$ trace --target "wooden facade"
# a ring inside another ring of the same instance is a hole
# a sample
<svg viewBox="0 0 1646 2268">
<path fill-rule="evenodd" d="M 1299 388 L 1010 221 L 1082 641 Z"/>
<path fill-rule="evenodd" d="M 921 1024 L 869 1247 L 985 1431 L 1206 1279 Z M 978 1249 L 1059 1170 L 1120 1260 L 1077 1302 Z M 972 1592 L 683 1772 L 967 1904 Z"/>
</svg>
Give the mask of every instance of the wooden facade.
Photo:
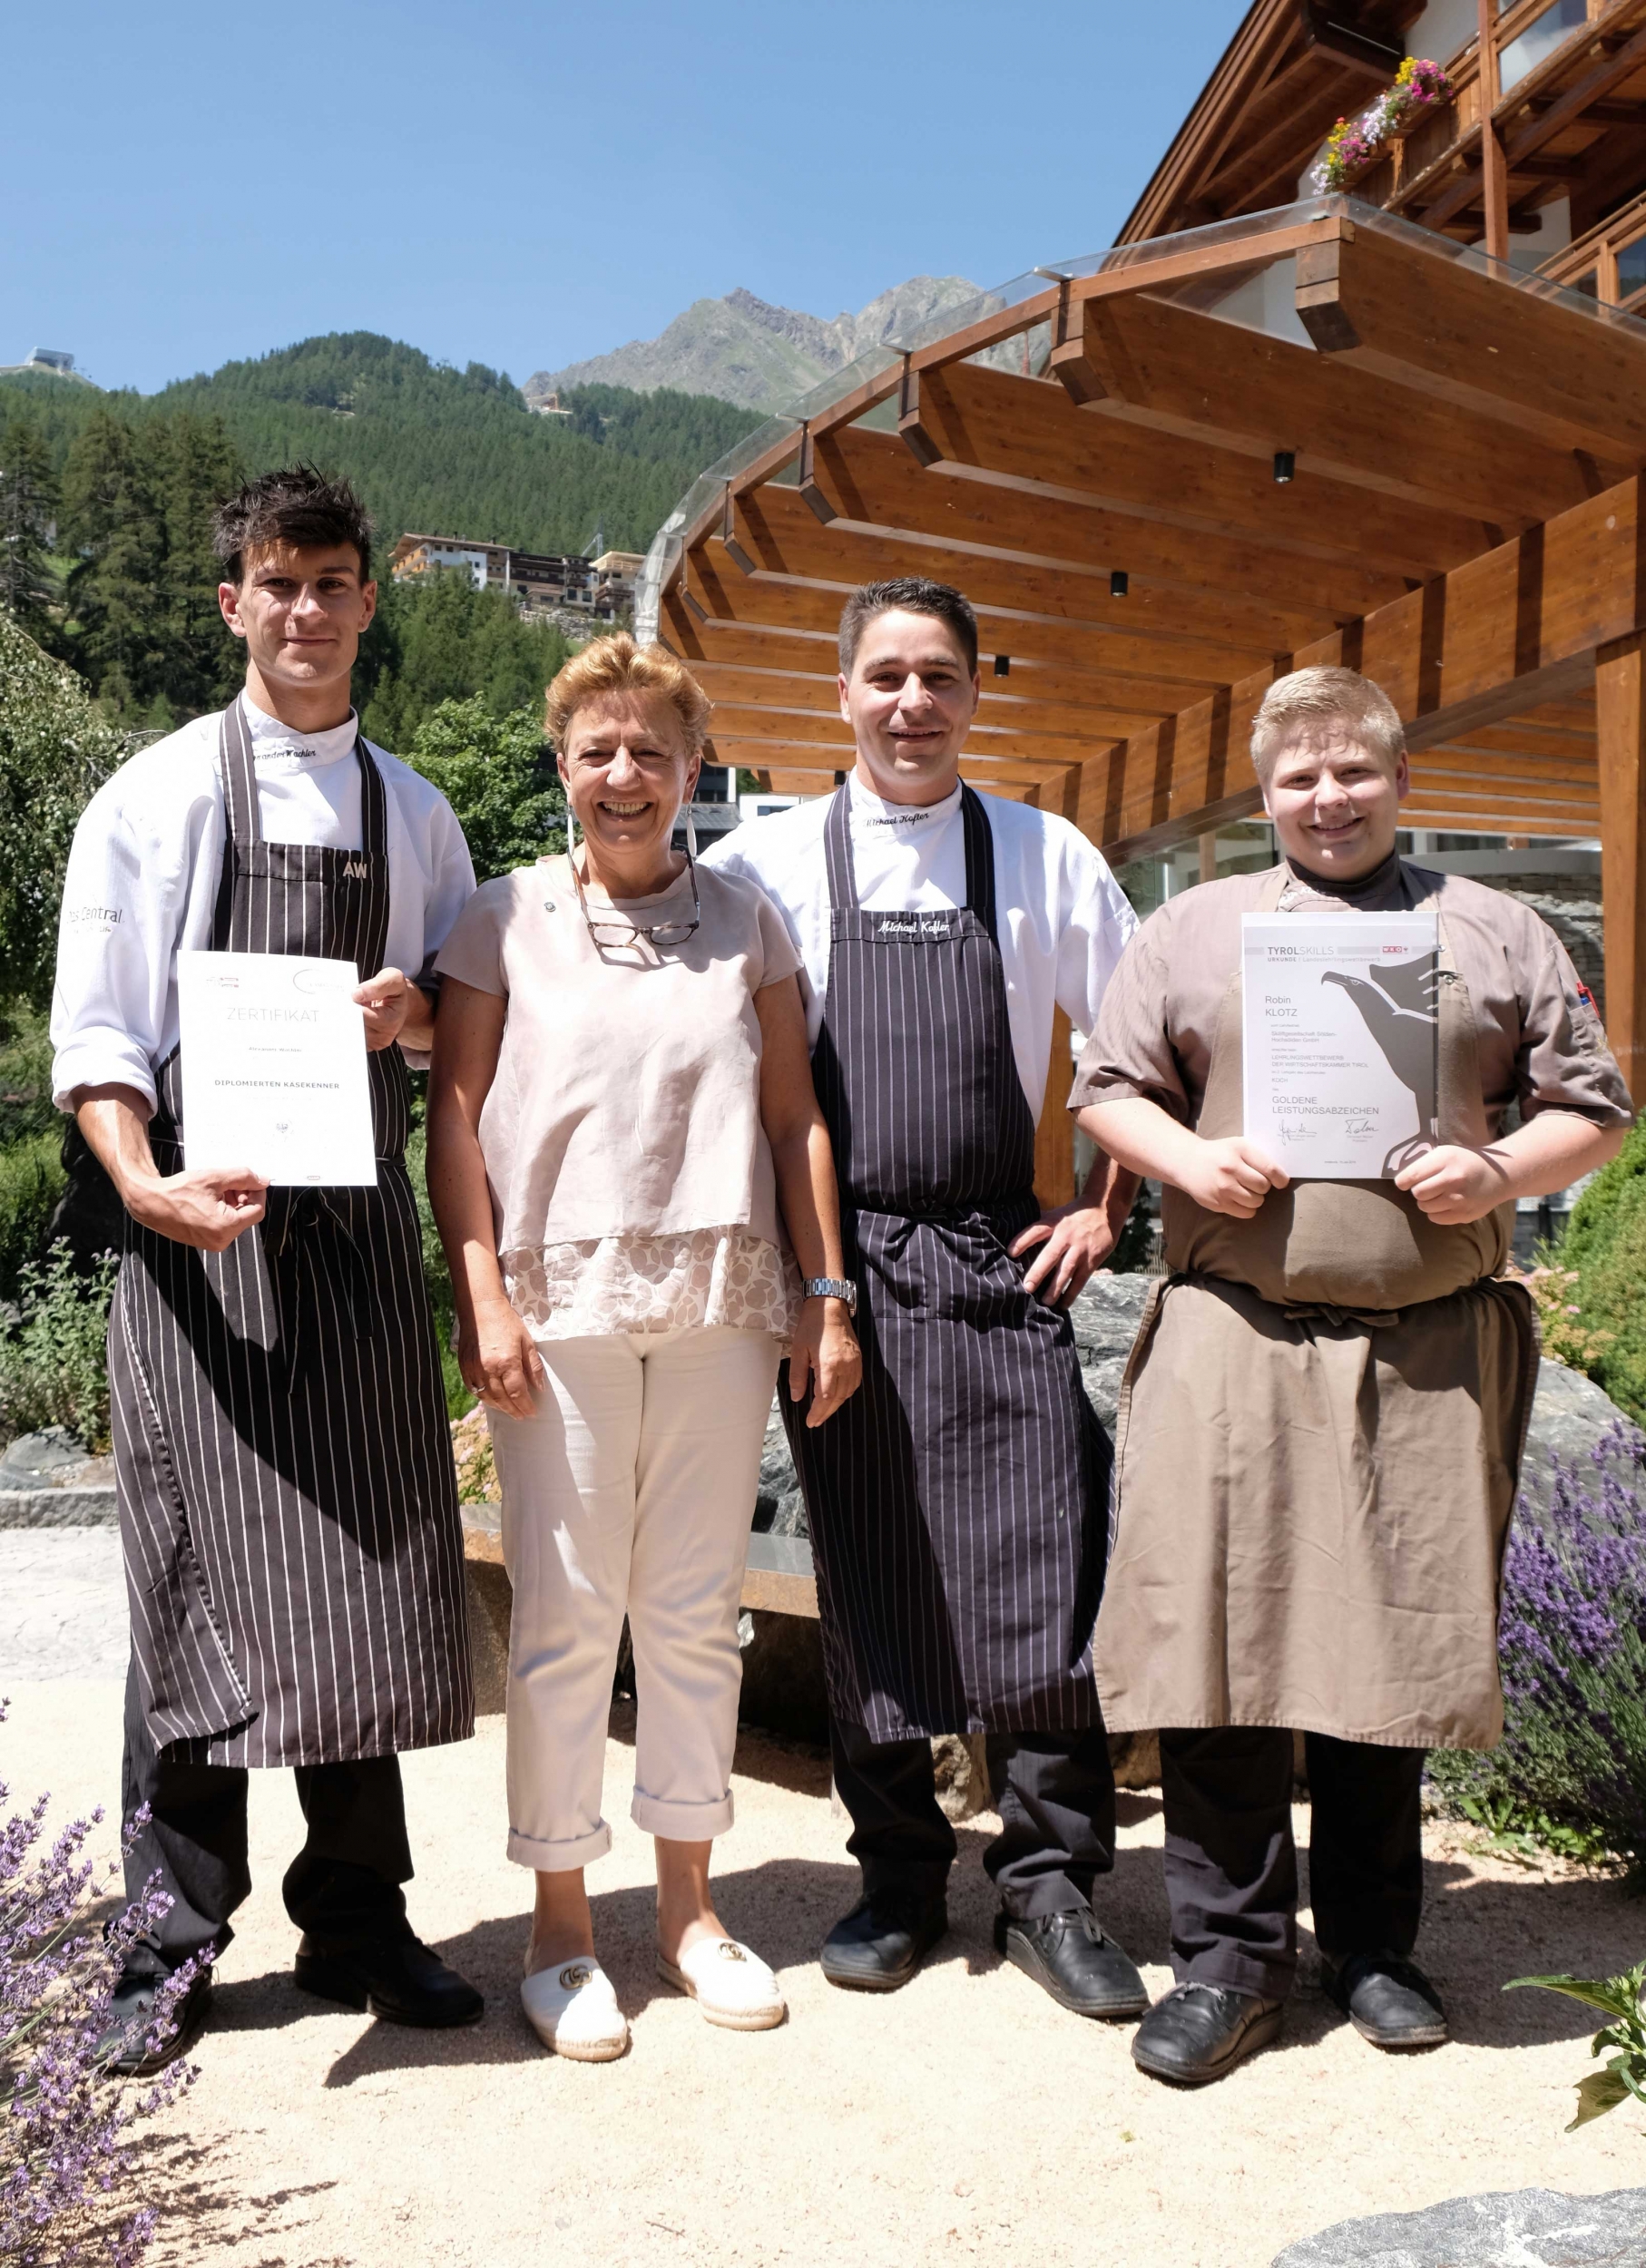
<svg viewBox="0 0 1646 2268">
<path fill-rule="evenodd" d="M 834 636 L 843 593 L 863 581 L 917 572 L 961 584 L 979 611 L 984 699 L 962 770 L 975 782 L 1067 815 L 1116 861 L 1160 852 L 1259 808 L 1247 747 L 1251 715 L 1275 677 L 1308 662 L 1347 662 L 1377 679 L 1400 708 L 1414 754 L 1413 826 L 1602 841 L 1610 1029 L 1637 1094 L 1646 1094 L 1646 892 L 1641 794 L 1646 740 L 1646 324 L 1550 274 L 1516 271 L 1462 240 L 1484 234 L 1494 192 L 1502 227 L 1520 227 L 1555 176 L 1527 171 L 1519 111 L 1491 112 L 1504 162 L 1495 169 L 1459 65 L 1445 149 L 1418 180 L 1391 157 L 1383 197 L 1295 197 L 1298 179 L 1337 112 L 1389 83 L 1415 7 L 1314 8 L 1259 0 L 1133 215 L 1127 243 L 1063 273 L 1040 271 L 980 301 L 948 329 L 847 373 L 703 477 L 652 549 L 640 619 L 697 669 L 715 702 L 716 759 L 757 768 L 774 789 L 820 791 L 853 760 L 836 697 Z M 1527 89 L 1549 167 L 1608 163 L 1646 59 L 1646 0 L 1622 0 Z M 1603 74 L 1592 134 L 1575 94 Z M 1534 0 L 1514 0 L 1496 42 L 1535 15 Z"/>
</svg>

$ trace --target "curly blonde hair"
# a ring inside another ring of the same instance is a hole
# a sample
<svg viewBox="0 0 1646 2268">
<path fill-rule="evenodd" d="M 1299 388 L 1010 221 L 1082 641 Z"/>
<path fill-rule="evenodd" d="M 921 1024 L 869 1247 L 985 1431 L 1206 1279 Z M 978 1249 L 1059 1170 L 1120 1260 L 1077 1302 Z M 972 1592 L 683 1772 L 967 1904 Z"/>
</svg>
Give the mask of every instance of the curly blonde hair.
<svg viewBox="0 0 1646 2268">
<path fill-rule="evenodd" d="M 566 734 L 576 713 L 587 706 L 626 697 L 662 697 L 674 709 L 691 756 L 700 755 L 707 737 L 712 705 L 688 669 L 673 655 L 659 644 L 640 646 L 628 632 L 618 632 L 594 639 L 564 665 L 546 689 L 544 729 L 556 750 L 563 749 Z"/>
</svg>

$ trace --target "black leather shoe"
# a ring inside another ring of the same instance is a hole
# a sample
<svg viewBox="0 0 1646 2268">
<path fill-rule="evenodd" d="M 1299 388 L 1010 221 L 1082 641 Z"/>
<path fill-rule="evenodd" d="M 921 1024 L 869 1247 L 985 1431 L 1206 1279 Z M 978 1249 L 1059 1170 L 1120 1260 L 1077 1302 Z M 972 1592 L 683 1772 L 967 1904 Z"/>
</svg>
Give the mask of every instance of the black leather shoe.
<svg viewBox="0 0 1646 2268">
<path fill-rule="evenodd" d="M 1433 1985 L 1413 1961 L 1390 1952 L 1353 1954 L 1337 1970 L 1327 1965 L 1323 1980 L 1328 1996 L 1366 2039 L 1380 2048 L 1394 2051 L 1426 2048 L 1445 2044 L 1450 2037 L 1444 2007 Z"/>
<path fill-rule="evenodd" d="M 819 1958 L 824 1975 L 833 1984 L 848 1989 L 887 1992 L 898 1989 L 915 1976 L 926 1953 L 947 1932 L 946 1898 L 927 1899 L 909 1889 L 888 1886 L 865 1894 L 857 1906 L 834 1927 L 824 1942 Z"/>
<path fill-rule="evenodd" d="M 994 1917 L 995 1949 L 1036 1982 L 1061 2006 L 1080 2016 L 1108 2019 L 1127 2019 L 1142 2015 L 1150 2006 L 1148 1992 L 1138 1970 L 1122 1948 L 1103 1932 L 1089 1909 L 1083 1907 L 1029 1920 L 1015 1919 L 1003 1911 Z"/>
<path fill-rule="evenodd" d="M 436 2028 L 478 2023 L 485 2010 L 481 1994 L 428 1948 L 408 1933 L 407 1937 L 328 1953 L 313 1947 L 306 1936 L 299 1944 L 295 1965 L 295 1981 L 301 1989 L 403 2025 Z"/>
<path fill-rule="evenodd" d="M 156 2022 L 155 1999 L 165 1979 L 148 1974 L 123 1973 L 111 1997 L 107 2025 L 95 2051 L 109 2071 L 123 2077 L 152 2077 L 186 2053 L 204 2026 L 209 2012 L 212 1989 L 212 1971 L 209 1967 L 199 1970 L 169 2014 L 174 2028 L 157 2048 L 151 2048 L 148 2038 Z"/>
<path fill-rule="evenodd" d="M 1139 2068 L 1155 2077 L 1186 2085 L 1204 2084 L 1221 2077 L 1247 2056 L 1273 2042 L 1281 2028 L 1284 2005 L 1242 1990 L 1192 1982 L 1177 1986 L 1149 2011 L 1134 2038 L 1131 2052 Z"/>
</svg>

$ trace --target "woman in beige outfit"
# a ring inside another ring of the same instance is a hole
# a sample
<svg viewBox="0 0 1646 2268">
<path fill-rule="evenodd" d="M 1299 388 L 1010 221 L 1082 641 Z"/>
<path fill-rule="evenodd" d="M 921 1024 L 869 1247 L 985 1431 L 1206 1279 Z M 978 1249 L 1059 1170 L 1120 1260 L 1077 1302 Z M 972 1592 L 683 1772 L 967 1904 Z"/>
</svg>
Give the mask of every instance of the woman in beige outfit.
<svg viewBox="0 0 1646 2268">
<path fill-rule="evenodd" d="M 759 1461 L 783 1342 L 789 1343 L 790 1391 L 819 1425 L 857 1386 L 860 1366 L 843 1271 L 832 1150 L 813 1093 L 794 952 L 779 913 L 755 887 L 671 851 L 671 830 L 697 780 L 710 704 L 674 657 L 619 634 L 586 647 L 549 688 L 547 722 L 582 846 L 485 885 L 446 941 L 430 1100 L 429 1183 L 456 1291 L 462 1374 L 490 1412 L 514 1601 L 507 1719 L 510 1857 L 536 1871 L 537 1898 L 522 2002 L 545 2045 L 590 2061 L 622 2054 L 628 2028 L 595 1954 L 583 1867 L 611 1847 L 600 1800 L 611 1685 L 625 1612 L 633 1640 L 638 1707 L 633 1819 L 657 1839 L 659 1970 L 714 2022 L 756 2029 L 781 2021 L 785 2002 L 769 1968 L 721 1927 L 707 1886 L 711 1842 L 731 1824 L 730 1772 L 740 1674 L 736 1625 Z"/>
</svg>

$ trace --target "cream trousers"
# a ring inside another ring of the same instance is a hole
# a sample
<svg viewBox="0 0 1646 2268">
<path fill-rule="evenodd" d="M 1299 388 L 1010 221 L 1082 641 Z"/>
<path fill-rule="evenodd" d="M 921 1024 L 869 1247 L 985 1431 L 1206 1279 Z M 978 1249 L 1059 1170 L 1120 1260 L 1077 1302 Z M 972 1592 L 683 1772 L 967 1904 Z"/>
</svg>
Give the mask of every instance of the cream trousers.
<svg viewBox="0 0 1646 2268">
<path fill-rule="evenodd" d="M 632 1819 L 645 1832 L 671 1841 L 703 1842 L 728 1830 L 734 1816 L 730 1785 L 741 1669 L 736 1628 L 759 1461 L 780 1352 L 768 1333 L 691 1326 L 668 1332 L 540 1341 L 548 1383 L 533 1418 L 489 1417 L 503 1501 L 503 1548 L 513 1592 L 506 1726 L 510 1859 L 545 1872 L 580 1868 L 611 1848 L 601 1798 L 612 1687 L 624 1612 L 632 1638 L 638 1716 Z"/>
</svg>

